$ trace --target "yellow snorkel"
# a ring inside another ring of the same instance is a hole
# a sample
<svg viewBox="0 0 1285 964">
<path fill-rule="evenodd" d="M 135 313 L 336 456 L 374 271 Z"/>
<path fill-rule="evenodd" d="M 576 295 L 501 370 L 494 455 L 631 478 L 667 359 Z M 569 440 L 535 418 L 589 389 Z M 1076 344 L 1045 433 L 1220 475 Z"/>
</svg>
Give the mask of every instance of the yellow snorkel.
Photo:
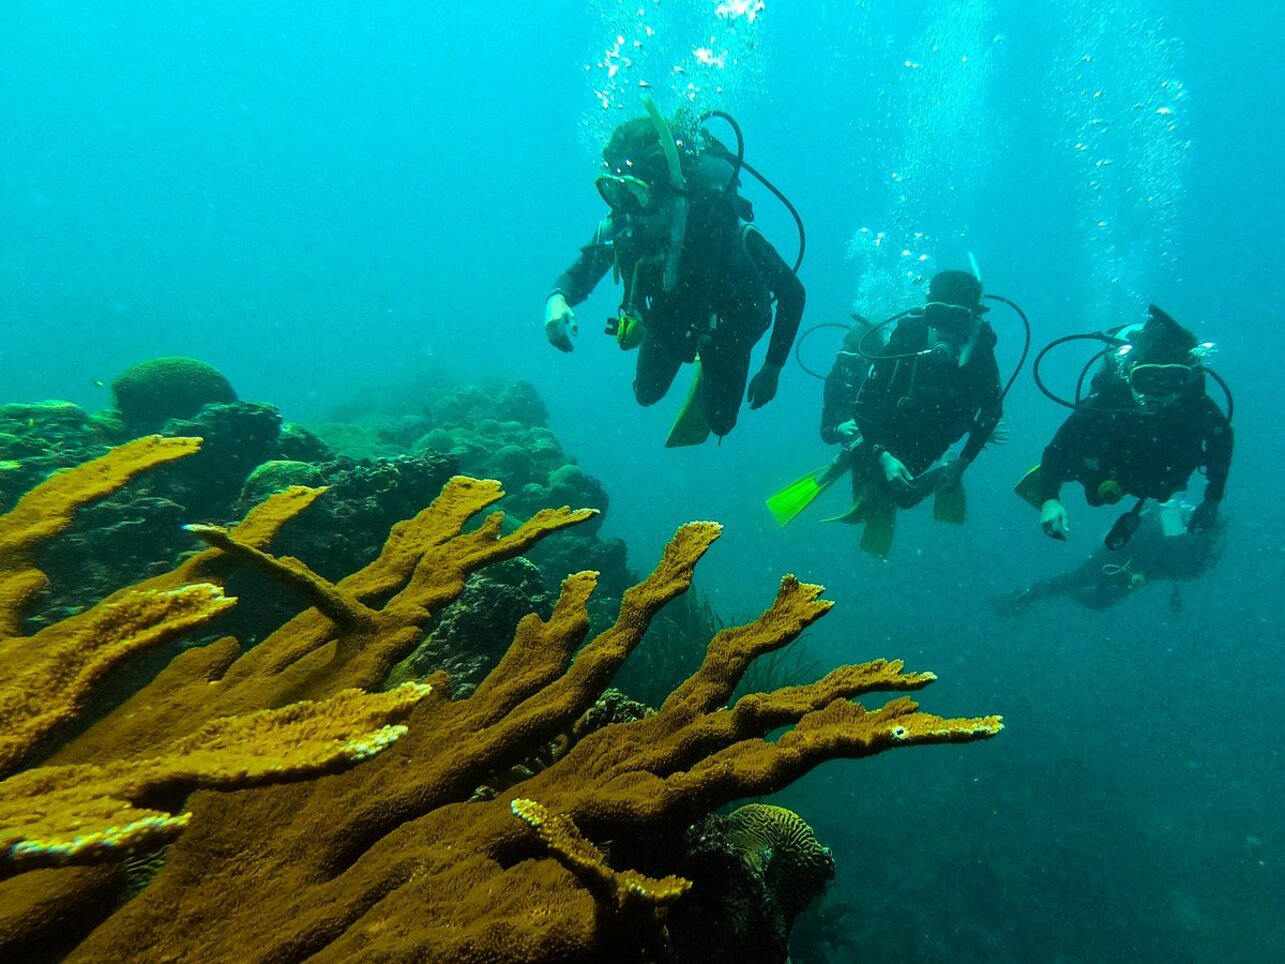
<svg viewBox="0 0 1285 964">
<path fill-rule="evenodd" d="M 670 128 L 650 94 L 642 93 L 642 101 L 655 128 L 668 166 L 670 184 L 674 192 L 670 225 L 670 236 L 663 275 L 663 290 L 668 293 L 675 288 L 677 281 L 677 270 L 685 236 L 688 208 L 685 182 L 676 145 Z"/>
</svg>

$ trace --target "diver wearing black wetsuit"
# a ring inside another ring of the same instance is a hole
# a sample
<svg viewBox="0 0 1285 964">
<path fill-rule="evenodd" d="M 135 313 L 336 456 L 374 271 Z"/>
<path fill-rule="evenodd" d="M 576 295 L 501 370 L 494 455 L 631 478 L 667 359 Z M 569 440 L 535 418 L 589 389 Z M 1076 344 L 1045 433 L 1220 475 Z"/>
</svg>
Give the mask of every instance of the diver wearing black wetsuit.
<svg viewBox="0 0 1285 964">
<path fill-rule="evenodd" d="M 1213 505 L 1222 499 L 1232 456 L 1234 434 L 1226 418 L 1205 391 L 1203 378 L 1197 376 L 1173 402 L 1151 409 L 1139 407 L 1126 381 L 1112 373 L 1101 373 L 1095 379 L 1092 392 L 1060 428 L 1043 453 L 1040 465 L 1040 501 L 1057 500 L 1063 483 L 1074 480 L 1084 486 L 1086 501 L 1092 506 L 1103 505 L 1103 484 L 1114 481 L 1125 494 L 1163 502 L 1186 487 L 1190 475 L 1199 468 L 1204 468 L 1207 480 L 1203 502 Z"/>
<path fill-rule="evenodd" d="M 931 492 L 938 479 L 933 473 L 921 477 L 960 437 L 969 436 L 954 469 L 955 483 L 992 434 L 1002 415 L 1001 387 L 994 348 L 998 339 L 990 325 L 981 320 L 980 284 L 965 272 L 942 272 L 933 280 L 936 291 L 924 312 L 901 319 L 873 365 L 858 398 L 855 419 L 865 443 L 861 447 L 871 465 L 886 454 L 916 478 L 892 489 L 898 505 L 905 508 L 915 504 Z M 861 473 L 854 473 L 854 485 L 861 483 Z"/>
<path fill-rule="evenodd" d="M 561 293 L 572 307 L 582 302 L 615 263 L 625 287 L 624 306 L 638 314 L 645 330 L 639 351 L 634 388 L 637 401 L 647 407 L 665 396 L 682 364 L 700 355 L 706 419 L 714 434 L 724 436 L 734 427 L 747 382 L 752 348 L 768 329 L 772 329 L 765 365 L 778 371 L 785 365 L 802 317 L 806 294 L 799 279 L 757 228 L 743 220 L 712 216 L 695 204 L 690 217 L 673 290 L 665 292 L 662 280 L 664 261 L 644 232 L 629 224 L 626 216 L 615 213 L 604 219 L 576 261 L 554 283 L 553 294 Z M 776 299 L 775 322 L 771 308 Z"/>
<path fill-rule="evenodd" d="M 870 368 L 870 361 L 859 353 L 860 342 L 870 327 L 862 318 L 854 316 L 858 322 L 845 336 L 842 349 L 837 353 L 831 369 L 824 381 L 820 436 L 826 444 L 847 444 L 859 437 L 853 417 L 856 402 Z"/>
</svg>

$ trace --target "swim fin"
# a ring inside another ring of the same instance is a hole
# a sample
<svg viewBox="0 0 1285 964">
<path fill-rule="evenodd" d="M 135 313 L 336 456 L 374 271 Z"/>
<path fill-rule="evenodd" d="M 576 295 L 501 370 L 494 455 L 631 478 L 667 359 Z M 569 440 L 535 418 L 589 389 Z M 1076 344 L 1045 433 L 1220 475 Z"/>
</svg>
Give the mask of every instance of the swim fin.
<svg viewBox="0 0 1285 964">
<path fill-rule="evenodd" d="M 958 525 L 964 524 L 966 520 L 966 497 L 964 487 L 962 483 L 949 490 L 939 488 L 935 490 L 933 505 L 933 517 L 937 521 Z"/>
<path fill-rule="evenodd" d="M 1040 496 L 1041 472 L 1041 467 L 1038 463 L 1024 475 L 1014 488 L 1015 493 L 1034 508 L 1038 510 L 1042 508 L 1042 501 Z"/>
<path fill-rule="evenodd" d="M 766 500 L 767 506 L 780 526 L 785 526 L 833 483 L 851 468 L 852 453 L 845 449 L 840 451 L 831 462 L 801 477 Z"/>
<path fill-rule="evenodd" d="M 891 551 L 895 530 L 897 508 L 895 503 L 885 498 L 870 499 L 870 505 L 867 511 L 865 524 L 860 542 L 861 549 L 886 561 Z"/>
<path fill-rule="evenodd" d="M 823 521 L 841 522 L 851 524 L 865 524 L 859 545 L 862 549 L 886 560 L 890 553 L 895 532 L 896 504 L 884 493 L 872 486 L 866 489 L 845 513 Z"/>
<path fill-rule="evenodd" d="M 695 373 L 687 396 L 672 426 L 664 447 L 681 447 L 703 444 L 708 438 L 711 431 L 706 418 L 701 363 L 698 356 L 695 362 Z"/>
</svg>

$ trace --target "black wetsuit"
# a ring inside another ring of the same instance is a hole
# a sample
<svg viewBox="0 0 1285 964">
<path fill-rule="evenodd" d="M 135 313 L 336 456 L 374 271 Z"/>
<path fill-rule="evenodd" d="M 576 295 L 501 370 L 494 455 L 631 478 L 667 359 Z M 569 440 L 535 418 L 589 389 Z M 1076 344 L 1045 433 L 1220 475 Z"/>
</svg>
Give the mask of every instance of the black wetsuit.
<svg viewBox="0 0 1285 964">
<path fill-rule="evenodd" d="M 950 350 L 905 358 L 928 348 L 932 331 L 925 316 L 914 315 L 899 322 L 861 389 L 856 408 L 856 421 L 864 440 L 861 448 L 868 472 L 882 478 L 874 469 L 878 455 L 885 450 L 904 464 L 911 474 L 919 477 L 965 434 L 970 435 L 959 457 L 970 462 L 980 451 L 1002 416 L 1001 391 L 994 349 L 997 339 L 991 327 L 982 321 L 969 359 L 961 367 L 958 354 Z M 897 496 L 902 507 L 916 503 L 932 489 L 918 486 L 914 492 Z M 862 473 L 854 471 L 854 487 L 863 483 Z"/>
<path fill-rule="evenodd" d="M 1098 489 L 1103 482 L 1113 480 L 1130 496 L 1164 501 L 1185 488 L 1191 474 L 1199 468 L 1206 469 L 1205 500 L 1221 501 L 1234 445 L 1231 426 L 1200 383 L 1195 385 L 1171 404 L 1149 412 L 1138 407 L 1126 382 L 1114 374 L 1099 374 L 1082 408 L 1072 413 L 1043 452 L 1040 471 L 1040 502 L 1058 498 L 1063 482 L 1080 481 L 1090 506 L 1103 504 Z"/>
<path fill-rule="evenodd" d="M 836 356 L 830 372 L 825 378 L 820 428 L 821 439 L 827 444 L 839 444 L 845 441 L 836 431 L 838 425 L 853 418 L 856 401 L 870 367 L 870 361 L 856 352 L 865 328 L 858 327 L 853 329 L 845 336 L 843 348 Z"/>
<path fill-rule="evenodd" d="M 584 301 L 613 264 L 617 264 L 626 293 L 622 307 L 638 313 L 646 329 L 639 351 L 634 388 L 638 403 L 651 406 L 665 396 L 682 364 L 700 355 L 706 419 L 713 433 L 724 436 L 734 427 L 747 382 L 752 348 L 771 326 L 772 330 L 766 361 L 779 367 L 785 364 L 802 316 L 806 293 L 800 281 L 758 230 L 744 221 L 704 217 L 701 207 L 693 205 L 673 291 L 663 291 L 663 253 L 647 250 L 627 225 L 618 225 L 614 214 L 603 221 L 574 264 L 553 284 L 572 307 Z M 777 312 L 773 323 L 772 302 L 775 296 Z"/>
</svg>

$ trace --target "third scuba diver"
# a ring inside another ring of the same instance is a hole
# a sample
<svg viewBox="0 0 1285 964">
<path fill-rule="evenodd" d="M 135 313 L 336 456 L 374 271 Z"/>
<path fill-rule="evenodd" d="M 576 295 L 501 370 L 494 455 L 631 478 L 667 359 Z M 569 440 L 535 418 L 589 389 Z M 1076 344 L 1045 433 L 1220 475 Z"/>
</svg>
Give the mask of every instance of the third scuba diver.
<svg viewBox="0 0 1285 964">
<path fill-rule="evenodd" d="M 1040 464 L 1019 483 L 1017 492 L 1039 509 L 1041 529 L 1052 538 L 1064 540 L 1069 530 L 1067 512 L 1060 499 L 1061 486 L 1068 481 L 1081 482 L 1089 506 L 1118 503 L 1126 494 L 1138 500 L 1134 507 L 1119 518 L 1105 539 L 1108 549 L 1122 549 L 1138 526 L 1143 505 L 1148 498 L 1162 503 L 1186 488 L 1191 473 L 1204 467 L 1207 480 L 1203 498 L 1189 517 L 1188 529 L 1196 533 L 1214 525 L 1229 470 L 1233 445 L 1230 407 L 1225 415 L 1206 392 L 1206 375 L 1227 387 L 1202 361 L 1211 346 L 1199 345 L 1194 335 L 1153 304 L 1146 321 L 1108 334 L 1069 336 L 1055 341 L 1041 352 L 1040 359 L 1059 343 L 1079 339 L 1093 339 L 1107 344 L 1085 367 L 1085 373 L 1097 357 L 1107 356 L 1103 369 L 1093 378 L 1090 395 L 1070 403 L 1050 393 L 1039 377 L 1038 358 L 1036 368 L 1037 383 L 1050 398 L 1074 409 L 1044 451 Z"/>
<path fill-rule="evenodd" d="M 636 400 L 647 407 L 664 397 L 683 363 L 697 362 L 697 370 L 689 398 L 666 445 L 700 444 L 712 433 L 721 437 L 735 426 L 743 394 L 753 410 L 771 402 L 801 319 L 805 298 L 803 284 L 750 220 L 753 211 L 735 191 L 741 168 L 759 175 L 743 160 L 743 147 L 733 154 L 695 125 L 677 137 L 648 96 L 643 98 L 649 114 L 618 126 L 603 152 L 607 170 L 595 182 L 611 210 L 573 265 L 558 278 L 546 302 L 545 327 L 549 342 L 566 353 L 572 350 L 571 334 L 576 332 L 572 306 L 582 303 L 610 268 L 624 289 L 619 314 L 608 329 L 622 349 L 639 349 L 634 386 Z M 749 376 L 751 349 L 769 328 L 773 329 L 765 362 L 751 380 Z"/>
</svg>

